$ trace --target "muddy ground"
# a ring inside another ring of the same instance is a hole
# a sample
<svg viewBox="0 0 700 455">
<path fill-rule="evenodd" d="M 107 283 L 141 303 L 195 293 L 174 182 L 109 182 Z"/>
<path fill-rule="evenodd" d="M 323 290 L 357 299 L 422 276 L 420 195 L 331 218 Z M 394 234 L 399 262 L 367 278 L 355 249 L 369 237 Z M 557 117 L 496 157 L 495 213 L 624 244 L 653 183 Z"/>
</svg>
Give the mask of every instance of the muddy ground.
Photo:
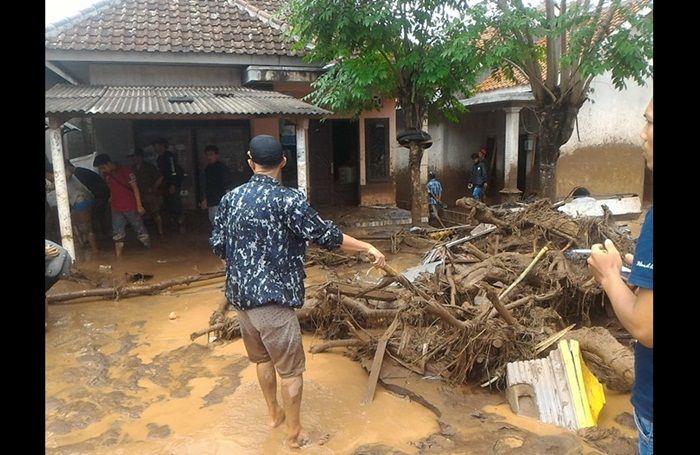
<svg viewBox="0 0 700 455">
<path fill-rule="evenodd" d="M 207 344 L 206 336 L 190 343 L 189 333 L 207 326 L 209 317 L 222 299 L 223 278 L 150 296 L 113 301 L 97 300 L 50 305 L 46 339 L 46 454 L 273 454 L 300 453 L 283 447 L 284 429 L 269 430 L 265 424 L 266 408 L 256 381 L 254 366 L 248 361 L 241 341 Z M 302 421 L 315 437 L 328 436 L 328 442 L 300 450 L 307 454 L 328 454 L 635 454 L 636 439 L 628 395 L 609 392 L 597 429 L 576 433 L 512 414 L 502 392 L 464 386 L 448 386 L 435 379 L 399 374 L 394 381 L 425 398 L 439 410 L 440 416 L 419 404 L 394 395 L 379 386 L 373 404 L 360 404 L 366 388 L 367 374 L 360 365 L 337 351 L 307 356 Z M 220 261 L 209 252 L 204 234 L 156 238 L 152 250 L 144 250 L 136 243 L 129 243 L 120 264 L 107 252 L 80 265 L 87 277 L 107 285 L 122 280 L 125 272 L 154 274 L 153 281 L 221 269 Z M 355 263 L 332 270 L 317 266 L 307 269 L 307 293 L 327 280 L 372 279 L 367 264 Z M 389 264 L 400 271 L 418 263 L 418 252 L 403 251 L 396 255 L 387 254 Z M 69 281 L 57 283 L 51 293 L 85 288 L 88 284 Z M 304 336 L 306 350 L 316 341 L 312 333 Z M 99 274 L 100 265 L 111 265 L 112 272 Z M 375 242 L 380 249 L 389 250 L 388 243 Z M 177 319 L 168 318 L 173 311 Z"/>
</svg>

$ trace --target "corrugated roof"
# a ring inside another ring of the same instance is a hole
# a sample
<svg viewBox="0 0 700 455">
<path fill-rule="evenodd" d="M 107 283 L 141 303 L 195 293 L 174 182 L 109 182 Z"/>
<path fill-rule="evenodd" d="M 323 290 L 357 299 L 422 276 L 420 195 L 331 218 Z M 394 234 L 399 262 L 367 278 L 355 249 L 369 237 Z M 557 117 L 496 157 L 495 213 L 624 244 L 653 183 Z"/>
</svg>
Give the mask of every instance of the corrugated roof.
<svg viewBox="0 0 700 455">
<path fill-rule="evenodd" d="M 300 56 L 299 52 L 292 50 L 292 46 L 283 35 L 281 22 L 273 18 L 272 13 L 280 2 L 234 0 L 224 1 L 202 0 L 109 0 L 100 2 L 70 18 L 46 27 L 46 49 L 89 51 L 125 51 L 150 52 L 205 53 L 289 56 Z"/>
<path fill-rule="evenodd" d="M 179 87 L 91 86 L 87 85 L 79 86 L 57 84 L 45 92 L 45 106 L 46 114 L 119 115 L 144 115 L 148 116 L 179 115 L 195 116 L 204 115 L 288 115 L 321 116 L 330 115 L 330 112 L 297 99 L 291 96 L 276 92 L 256 90 L 242 87 L 199 87 L 187 86 Z"/>
</svg>

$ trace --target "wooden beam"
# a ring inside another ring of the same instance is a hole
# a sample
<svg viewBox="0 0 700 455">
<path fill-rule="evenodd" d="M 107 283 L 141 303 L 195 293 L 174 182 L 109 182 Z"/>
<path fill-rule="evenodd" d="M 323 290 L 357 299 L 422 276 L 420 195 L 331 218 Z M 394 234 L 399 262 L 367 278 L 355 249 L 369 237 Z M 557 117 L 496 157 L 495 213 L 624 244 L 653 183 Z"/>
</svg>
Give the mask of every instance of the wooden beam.
<svg viewBox="0 0 700 455">
<path fill-rule="evenodd" d="M 68 82 L 74 85 L 79 85 L 80 83 L 76 79 L 53 63 L 49 61 L 45 61 L 45 66 L 52 71 Z"/>
<path fill-rule="evenodd" d="M 397 316 L 392 323 L 379 340 L 371 368 L 369 378 L 367 391 L 363 403 L 367 404 L 372 403 L 377 383 L 388 341 L 398 326 L 399 319 Z"/>
</svg>

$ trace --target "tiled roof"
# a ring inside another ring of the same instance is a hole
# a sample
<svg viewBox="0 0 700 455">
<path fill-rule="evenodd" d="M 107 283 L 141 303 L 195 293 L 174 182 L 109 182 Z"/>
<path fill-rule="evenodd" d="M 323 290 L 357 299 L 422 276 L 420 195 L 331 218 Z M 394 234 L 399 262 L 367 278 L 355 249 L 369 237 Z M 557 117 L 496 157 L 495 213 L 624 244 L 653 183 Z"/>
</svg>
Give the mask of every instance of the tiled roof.
<svg viewBox="0 0 700 455">
<path fill-rule="evenodd" d="M 291 56 L 300 56 L 299 52 L 292 50 L 291 45 L 283 35 L 281 22 L 275 20 L 269 10 L 275 10 L 273 1 L 213 0 L 104 0 L 70 18 L 63 20 L 46 28 L 46 48 L 60 50 L 204 53 Z"/>
<path fill-rule="evenodd" d="M 240 87 L 157 87 L 68 85 L 60 84 L 52 87 L 45 93 L 45 111 L 47 115 L 67 114 L 80 115 L 128 115 L 151 116 L 176 115 L 196 116 L 211 115 L 240 115 L 244 116 L 265 115 L 287 115 L 320 116 L 330 115 L 330 112 L 299 100 L 291 96 L 271 91 L 263 91 Z"/>
<path fill-rule="evenodd" d="M 252 6 L 269 14 L 273 15 L 277 13 L 281 7 L 285 2 L 285 0 L 244 0 L 244 2 Z"/>
</svg>

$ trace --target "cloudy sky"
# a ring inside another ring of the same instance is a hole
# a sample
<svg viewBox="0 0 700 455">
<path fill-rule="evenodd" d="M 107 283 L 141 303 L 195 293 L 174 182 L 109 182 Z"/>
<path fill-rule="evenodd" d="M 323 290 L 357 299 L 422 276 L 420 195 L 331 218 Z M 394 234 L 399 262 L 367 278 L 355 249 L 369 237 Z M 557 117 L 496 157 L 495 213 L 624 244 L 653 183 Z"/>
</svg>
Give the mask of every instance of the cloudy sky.
<svg viewBox="0 0 700 455">
<path fill-rule="evenodd" d="M 48 25 L 66 17 L 72 16 L 81 10 L 95 3 L 100 0 L 45 0 L 46 9 L 45 24 Z"/>
</svg>

